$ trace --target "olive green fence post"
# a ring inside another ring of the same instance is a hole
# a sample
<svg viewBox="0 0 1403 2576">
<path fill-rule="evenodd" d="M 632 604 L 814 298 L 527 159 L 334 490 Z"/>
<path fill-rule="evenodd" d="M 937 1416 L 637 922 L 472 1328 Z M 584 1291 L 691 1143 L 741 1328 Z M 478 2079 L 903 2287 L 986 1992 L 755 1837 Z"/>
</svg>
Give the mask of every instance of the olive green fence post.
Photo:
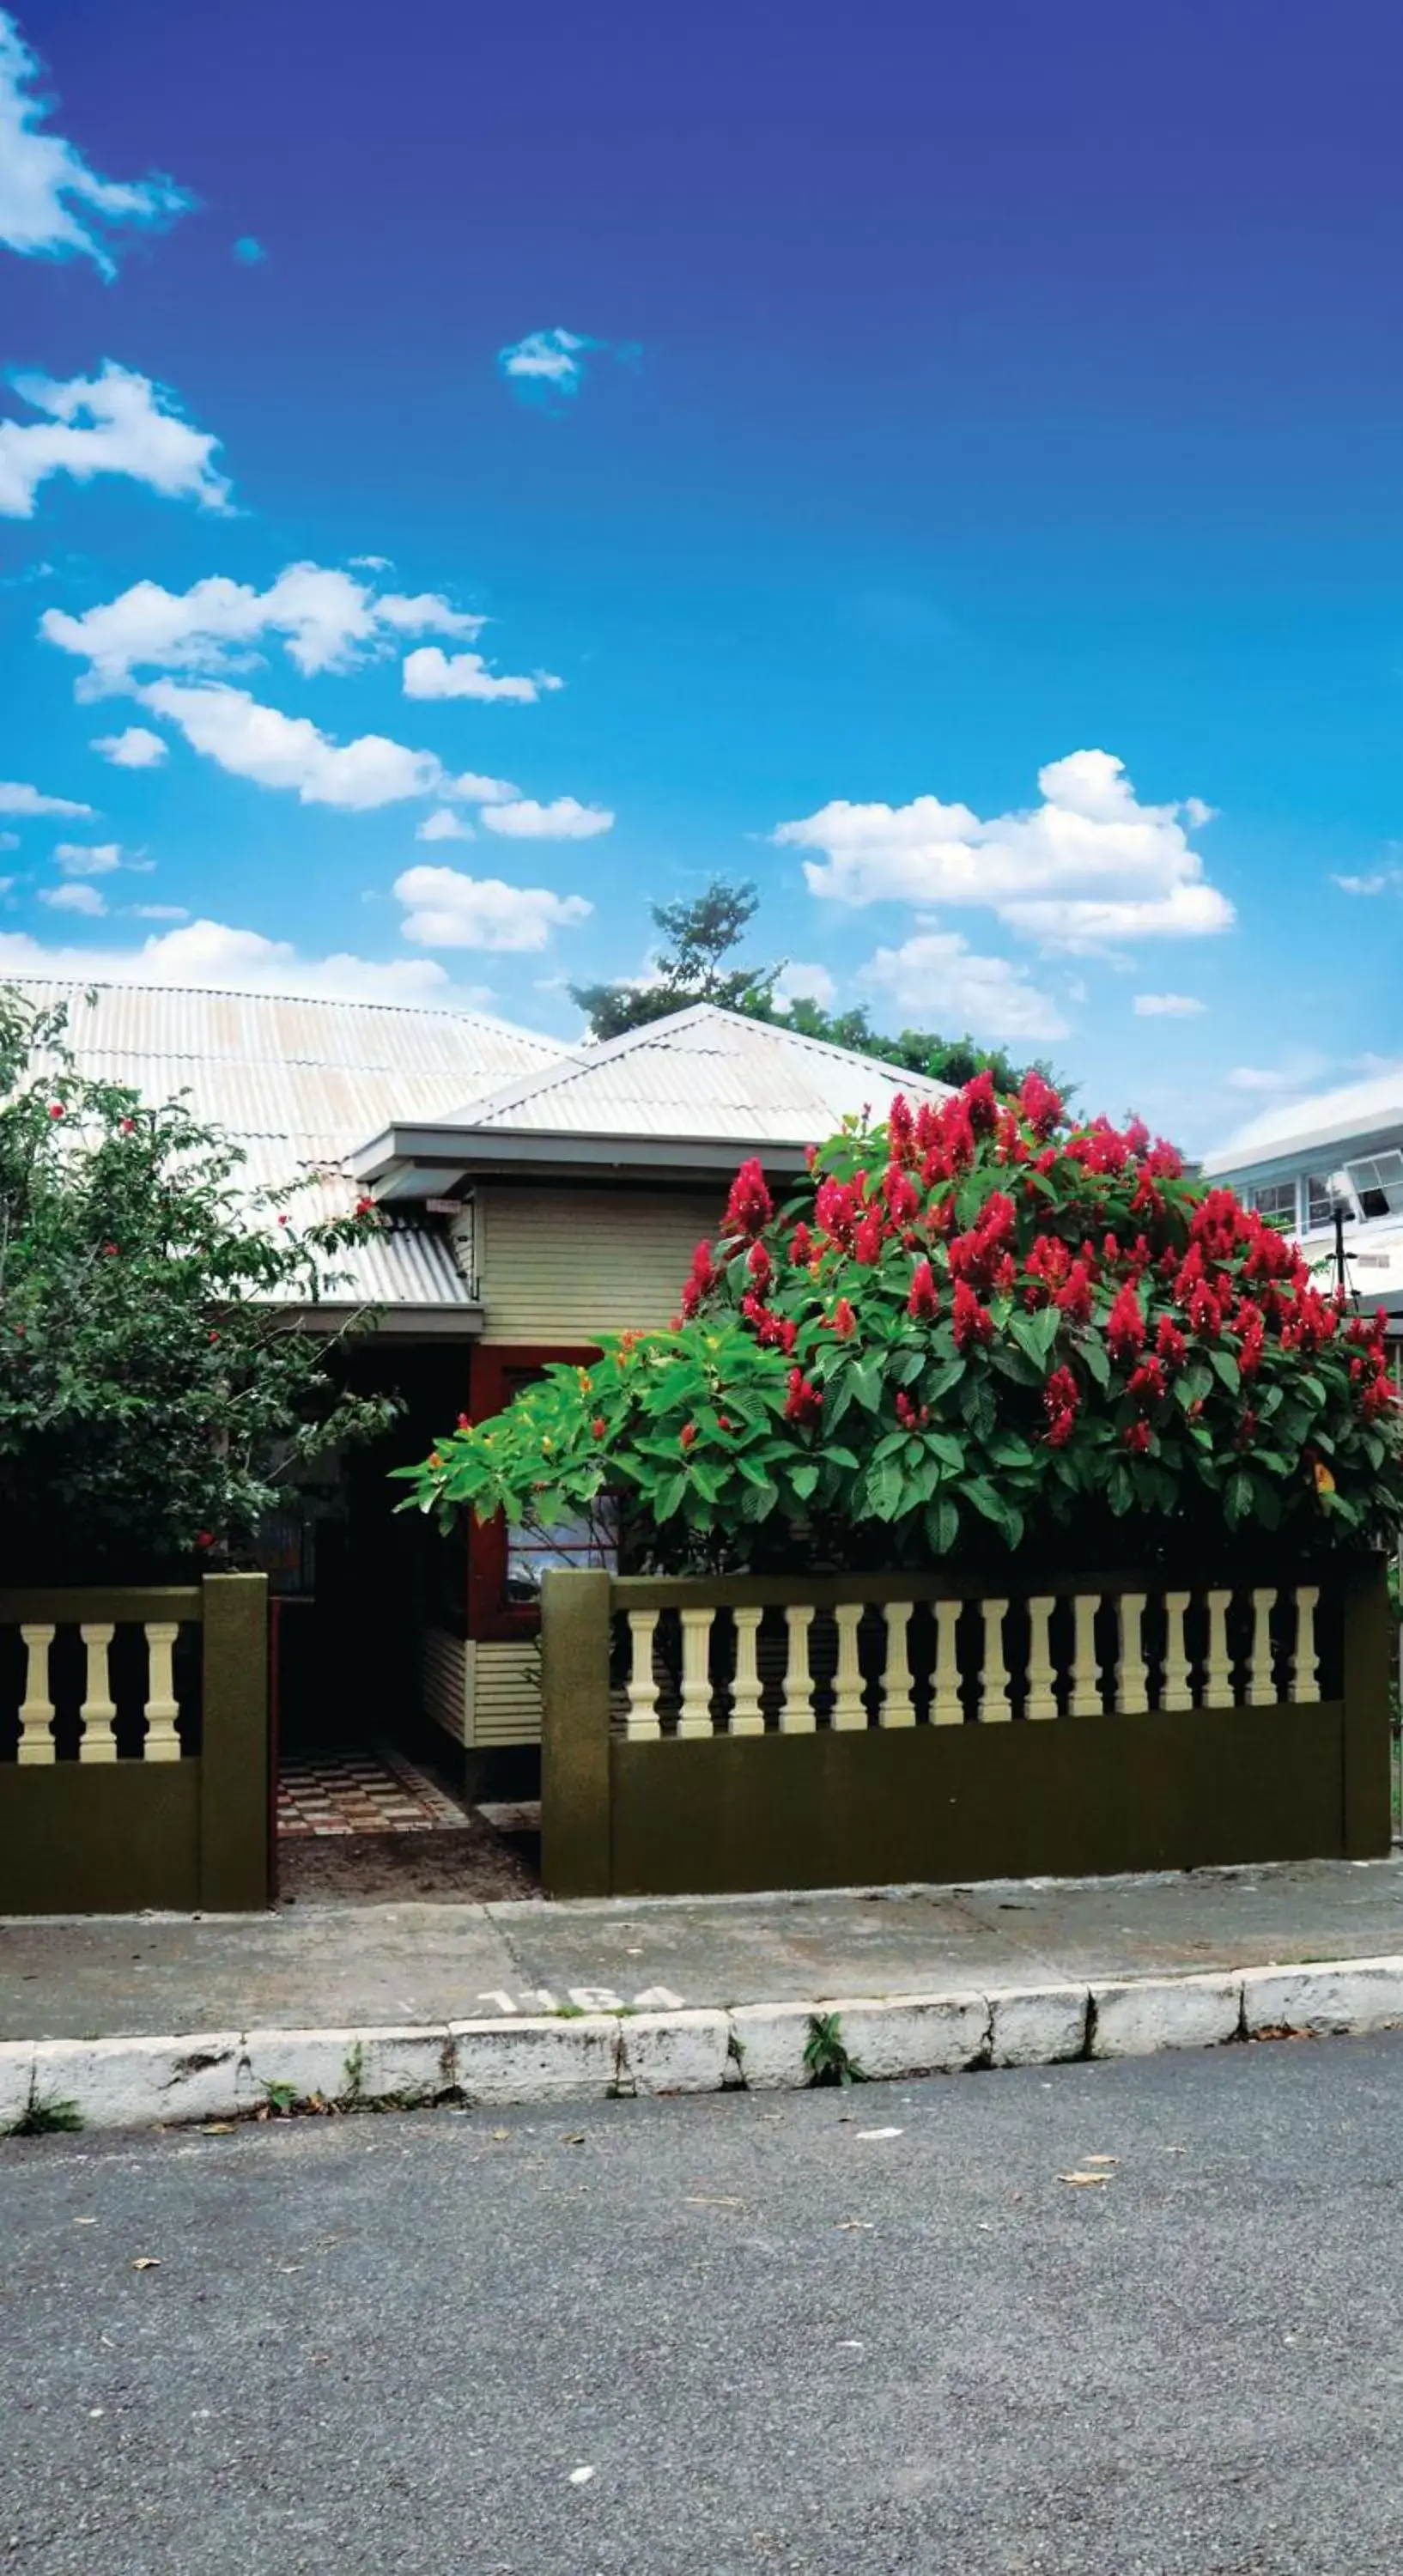
<svg viewBox="0 0 1403 2576">
<path fill-rule="evenodd" d="M 1385 1567 L 1381 1560 L 1350 1585 L 1345 1602 L 1343 1700 L 1342 1848 L 1346 1857 L 1363 1858 L 1386 1855 L 1391 1846 L 1390 1706 L 1394 1628 Z"/>
<path fill-rule="evenodd" d="M 546 1894 L 557 1897 L 609 1894 L 611 1890 L 610 1706 L 609 1679 L 611 1641 L 610 1576 L 603 1571 L 564 1571 L 548 1570 L 542 1581 L 542 1874 Z"/>
<path fill-rule="evenodd" d="M 214 1911 L 257 1910 L 269 1903 L 269 1736 L 267 1579 L 261 1573 L 208 1576 L 203 1581 L 203 1701 L 201 1771 L 200 1872 L 201 1904 Z"/>
</svg>

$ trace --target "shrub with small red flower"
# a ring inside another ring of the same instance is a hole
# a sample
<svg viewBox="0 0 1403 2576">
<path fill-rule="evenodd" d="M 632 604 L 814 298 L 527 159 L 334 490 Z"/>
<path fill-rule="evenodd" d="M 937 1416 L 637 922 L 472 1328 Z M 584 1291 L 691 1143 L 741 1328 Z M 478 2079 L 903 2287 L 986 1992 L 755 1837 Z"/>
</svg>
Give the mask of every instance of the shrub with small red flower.
<svg viewBox="0 0 1403 2576">
<path fill-rule="evenodd" d="M 1073 1122 L 1043 1076 L 1032 1074 L 1015 1099 L 999 1100 L 987 1075 L 942 1100 L 896 1101 L 886 1127 L 847 1126 L 820 1150 L 781 1207 L 753 1161 L 737 1175 L 718 1240 L 698 1247 L 676 1328 L 606 1349 L 587 1409 L 572 1397 L 569 1371 L 554 1371 L 498 1420 L 490 1462 L 474 1435 L 441 1444 L 443 1470 L 416 1478 L 421 1505 L 566 1519 L 609 1488 L 623 1505 L 640 1562 L 898 1564 L 939 1560 L 979 1533 L 1070 1559 L 1133 1518 L 1136 1547 L 1184 1530 L 1198 1547 L 1260 1529 L 1303 1556 L 1333 1544 L 1379 1546 L 1403 1523 L 1403 1433 L 1380 1322 L 1353 1315 L 1292 1244 L 1224 1188 L 1204 1188 L 1141 1123 Z"/>
</svg>

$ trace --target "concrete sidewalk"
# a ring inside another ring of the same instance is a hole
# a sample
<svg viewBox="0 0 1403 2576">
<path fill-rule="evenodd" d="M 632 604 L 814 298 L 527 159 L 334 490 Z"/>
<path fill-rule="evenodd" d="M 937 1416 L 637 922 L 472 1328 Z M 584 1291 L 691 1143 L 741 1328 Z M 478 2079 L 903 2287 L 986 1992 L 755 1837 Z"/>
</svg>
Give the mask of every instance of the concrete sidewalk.
<svg viewBox="0 0 1403 2576">
<path fill-rule="evenodd" d="M 1294 1963 L 1403 1956 L 1403 1855 L 1386 1861 L 1229 1870 L 1173 1877 L 686 1900 L 304 1907 L 263 1917 L 0 1920 L 0 2043 L 228 2032 L 438 2028 L 462 2020 L 815 2004 L 828 1997 L 892 1998 L 1106 1985 Z"/>
</svg>

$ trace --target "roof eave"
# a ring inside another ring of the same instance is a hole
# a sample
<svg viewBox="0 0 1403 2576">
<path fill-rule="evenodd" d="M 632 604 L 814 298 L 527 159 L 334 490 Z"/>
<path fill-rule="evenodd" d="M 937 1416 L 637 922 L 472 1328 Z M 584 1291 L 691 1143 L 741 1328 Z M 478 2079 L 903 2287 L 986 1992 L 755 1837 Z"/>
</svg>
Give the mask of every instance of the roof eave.
<svg viewBox="0 0 1403 2576">
<path fill-rule="evenodd" d="M 478 1130 L 457 1127 L 396 1125 L 349 1158 L 355 1178 L 373 1188 L 381 1205 L 438 1195 L 446 1179 L 468 1181 L 516 1170 L 538 1177 L 579 1177 L 589 1173 L 655 1178 L 677 1176 L 729 1180 L 740 1161 L 753 1156 L 775 1175 L 795 1174 L 804 1169 L 809 1140 L 773 1142 L 748 1134 L 707 1138 Z"/>
</svg>

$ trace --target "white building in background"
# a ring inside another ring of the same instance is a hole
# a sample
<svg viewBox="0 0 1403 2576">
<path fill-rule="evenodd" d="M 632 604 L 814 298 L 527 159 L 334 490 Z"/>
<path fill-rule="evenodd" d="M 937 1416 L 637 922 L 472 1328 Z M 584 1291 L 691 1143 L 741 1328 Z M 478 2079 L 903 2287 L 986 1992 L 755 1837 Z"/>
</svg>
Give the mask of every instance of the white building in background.
<svg viewBox="0 0 1403 2576">
<path fill-rule="evenodd" d="M 1403 1071 L 1402 1067 L 1295 1105 L 1262 1113 L 1201 1162 L 1204 1177 L 1229 1184 L 1251 1205 L 1295 1235 L 1326 1282 L 1334 1279 L 1337 1243 L 1336 1210 L 1341 1212 L 1346 1284 L 1367 1311 L 1383 1306 L 1403 1331 Z"/>
</svg>

